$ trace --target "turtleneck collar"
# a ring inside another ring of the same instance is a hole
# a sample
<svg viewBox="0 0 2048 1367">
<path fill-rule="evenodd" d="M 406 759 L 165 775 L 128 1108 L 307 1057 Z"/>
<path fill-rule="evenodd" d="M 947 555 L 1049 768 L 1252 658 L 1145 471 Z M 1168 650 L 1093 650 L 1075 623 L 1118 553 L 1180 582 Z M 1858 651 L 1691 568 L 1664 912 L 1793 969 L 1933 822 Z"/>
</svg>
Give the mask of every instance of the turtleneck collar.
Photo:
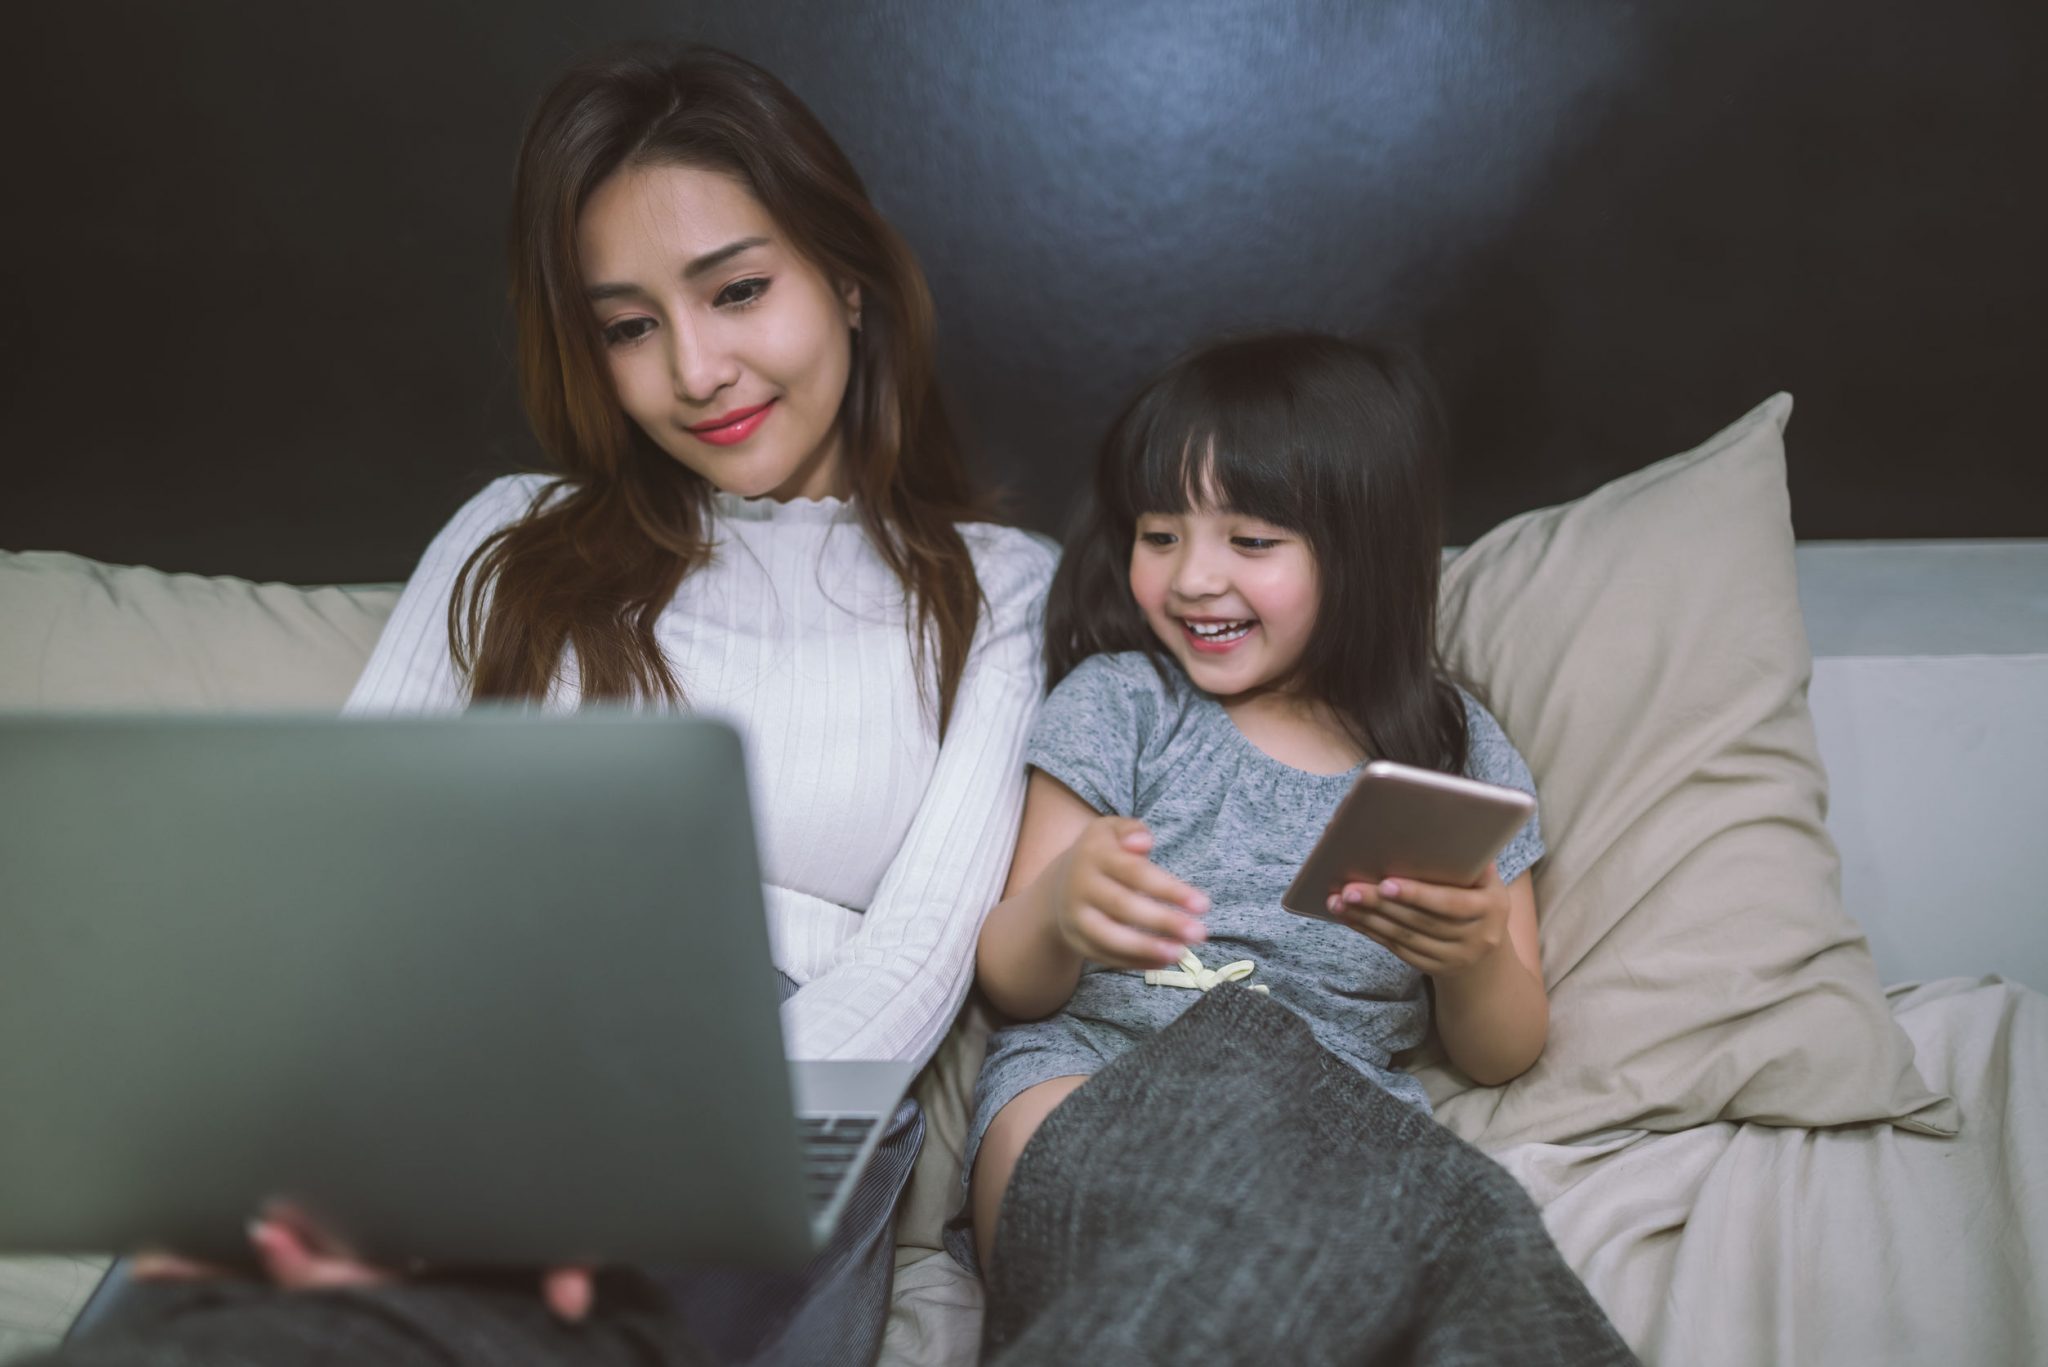
<svg viewBox="0 0 2048 1367">
<path fill-rule="evenodd" d="M 711 493 L 711 506 L 716 518 L 734 521 L 797 524 L 826 524 L 853 519 L 852 501 L 838 497 L 798 498 L 780 501 L 768 497 L 746 498 L 715 488 Z"/>
</svg>

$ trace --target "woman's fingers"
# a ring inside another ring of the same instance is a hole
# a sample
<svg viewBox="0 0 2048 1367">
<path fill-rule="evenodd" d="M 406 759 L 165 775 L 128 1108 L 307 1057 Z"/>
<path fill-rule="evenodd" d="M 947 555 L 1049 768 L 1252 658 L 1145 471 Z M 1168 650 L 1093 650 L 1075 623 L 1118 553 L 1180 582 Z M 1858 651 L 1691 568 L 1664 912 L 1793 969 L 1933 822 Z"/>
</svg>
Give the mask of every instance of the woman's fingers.
<svg viewBox="0 0 2048 1367">
<path fill-rule="evenodd" d="M 248 1237 L 269 1279 L 283 1288 L 304 1290 L 367 1286 L 389 1281 L 395 1274 L 338 1251 L 318 1245 L 310 1234 L 276 1219 L 263 1219 L 251 1223 Z"/>
<path fill-rule="evenodd" d="M 167 1252 L 147 1251 L 132 1255 L 126 1263 L 131 1276 L 142 1281 L 178 1281 L 207 1279 L 245 1275 L 224 1265 L 210 1263 Z"/>
<path fill-rule="evenodd" d="M 543 1297 L 550 1310 L 559 1318 L 568 1322 L 579 1322 L 587 1316 L 594 1302 L 594 1272 L 591 1268 L 573 1266 L 552 1268 L 544 1272 L 542 1281 Z"/>
</svg>

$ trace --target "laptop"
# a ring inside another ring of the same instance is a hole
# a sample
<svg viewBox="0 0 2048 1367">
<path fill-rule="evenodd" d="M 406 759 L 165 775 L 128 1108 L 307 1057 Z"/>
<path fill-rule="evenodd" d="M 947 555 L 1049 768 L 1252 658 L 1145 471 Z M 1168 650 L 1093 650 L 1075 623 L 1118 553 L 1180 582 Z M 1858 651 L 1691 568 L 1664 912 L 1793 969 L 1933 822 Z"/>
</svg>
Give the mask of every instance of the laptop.
<svg viewBox="0 0 2048 1367">
<path fill-rule="evenodd" d="M 799 1266 L 822 1246 L 915 1071 L 907 1063 L 786 1061 L 740 738 L 716 720 L 608 711 L 559 716 L 482 709 L 458 716 L 374 720 L 313 717 L 0 716 L 0 1249 L 41 1252 L 167 1248 L 203 1258 L 246 1262 L 245 1221 L 272 1201 L 288 1202 L 376 1262 L 483 1266 L 613 1262 Z"/>
</svg>

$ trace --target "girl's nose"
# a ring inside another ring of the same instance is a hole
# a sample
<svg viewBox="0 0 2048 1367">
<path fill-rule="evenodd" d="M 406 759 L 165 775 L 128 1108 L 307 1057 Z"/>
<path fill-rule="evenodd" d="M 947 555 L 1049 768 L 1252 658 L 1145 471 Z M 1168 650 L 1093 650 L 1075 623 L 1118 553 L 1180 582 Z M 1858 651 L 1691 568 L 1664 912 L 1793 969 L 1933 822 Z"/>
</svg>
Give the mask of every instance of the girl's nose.
<svg viewBox="0 0 2048 1367">
<path fill-rule="evenodd" d="M 1199 599 L 1218 595 L 1226 589 L 1228 582 L 1214 558 L 1197 550 L 1191 550 L 1178 558 L 1171 584 L 1174 595 L 1185 600 Z"/>
</svg>

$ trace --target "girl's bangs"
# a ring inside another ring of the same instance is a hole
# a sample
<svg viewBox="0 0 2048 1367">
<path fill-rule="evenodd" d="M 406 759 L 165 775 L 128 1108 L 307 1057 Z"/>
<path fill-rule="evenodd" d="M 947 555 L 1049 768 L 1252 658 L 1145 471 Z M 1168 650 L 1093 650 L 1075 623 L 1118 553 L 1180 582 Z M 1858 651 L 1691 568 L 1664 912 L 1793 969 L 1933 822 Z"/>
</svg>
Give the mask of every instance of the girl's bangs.
<svg viewBox="0 0 2048 1367">
<path fill-rule="evenodd" d="M 1252 402 L 1204 402 L 1209 396 L 1167 394 L 1149 422 L 1142 423 L 1131 459 L 1122 462 L 1121 510 L 1130 520 L 1148 512 L 1181 515 L 1202 506 L 1232 511 L 1297 531 L 1306 527 L 1305 484 L 1295 460 L 1298 437 L 1287 405 Z"/>
</svg>

